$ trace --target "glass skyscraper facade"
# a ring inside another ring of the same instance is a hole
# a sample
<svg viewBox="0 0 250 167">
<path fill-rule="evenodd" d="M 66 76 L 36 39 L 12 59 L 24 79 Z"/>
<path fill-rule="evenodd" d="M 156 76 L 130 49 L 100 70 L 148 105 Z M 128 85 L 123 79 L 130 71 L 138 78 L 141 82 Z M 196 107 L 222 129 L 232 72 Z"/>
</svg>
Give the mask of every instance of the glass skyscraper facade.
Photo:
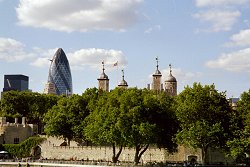
<svg viewBox="0 0 250 167">
<path fill-rule="evenodd" d="M 50 69 L 49 70 L 48 83 L 52 83 L 55 85 L 56 93 L 57 95 L 61 95 L 63 94 L 68 95 L 72 94 L 72 81 L 71 72 L 68 60 L 62 48 L 59 48 L 56 52 L 52 60 L 51 61 Z"/>
<path fill-rule="evenodd" d="M 13 90 L 21 91 L 25 91 L 28 90 L 29 84 L 29 77 L 24 75 L 18 74 L 16 75 L 4 75 L 4 85 L 3 92 Z"/>
</svg>

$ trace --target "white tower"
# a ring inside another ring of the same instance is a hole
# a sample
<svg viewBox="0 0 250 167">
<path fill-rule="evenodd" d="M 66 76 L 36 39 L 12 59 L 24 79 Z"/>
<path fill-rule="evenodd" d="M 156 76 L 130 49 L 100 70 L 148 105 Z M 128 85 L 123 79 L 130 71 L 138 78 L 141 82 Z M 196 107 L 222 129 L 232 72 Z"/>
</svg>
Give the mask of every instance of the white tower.
<svg viewBox="0 0 250 167">
<path fill-rule="evenodd" d="M 122 80 L 121 81 L 118 85 L 118 87 L 123 88 L 125 88 L 125 90 L 128 86 L 127 82 L 124 80 L 124 70 L 122 70 Z"/>
<path fill-rule="evenodd" d="M 172 96 L 176 96 L 177 94 L 177 82 L 176 78 L 172 75 L 172 67 L 170 63 L 169 65 L 170 71 L 169 75 L 165 81 L 165 91 L 168 95 Z"/>
</svg>

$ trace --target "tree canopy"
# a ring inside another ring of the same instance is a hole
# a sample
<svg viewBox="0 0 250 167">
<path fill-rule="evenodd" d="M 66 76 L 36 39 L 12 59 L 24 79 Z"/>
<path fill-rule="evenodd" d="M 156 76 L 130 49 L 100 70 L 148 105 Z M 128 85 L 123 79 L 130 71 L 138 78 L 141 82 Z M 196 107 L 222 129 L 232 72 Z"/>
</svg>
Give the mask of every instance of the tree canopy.
<svg viewBox="0 0 250 167">
<path fill-rule="evenodd" d="M 73 95 L 69 97 L 63 97 L 59 100 L 57 105 L 53 106 L 53 108 L 48 111 L 45 116 L 44 119 L 45 125 L 46 123 L 45 130 L 46 134 L 52 136 L 60 137 L 65 139 L 66 140 L 67 139 L 69 146 L 72 139 L 79 141 L 83 140 L 83 136 L 82 132 L 84 127 L 83 123 L 85 119 L 89 114 L 91 110 L 93 110 L 96 99 L 97 100 L 98 96 L 98 92 L 96 88 L 92 88 L 94 89 L 88 89 L 81 95 L 83 96 L 77 95 Z"/>
<path fill-rule="evenodd" d="M 177 103 L 176 114 L 178 119 L 180 123 L 181 130 L 178 132 L 177 137 L 178 142 L 191 147 L 196 148 L 201 148 L 202 152 L 202 157 L 203 163 L 207 163 L 206 153 L 209 147 L 221 148 L 225 147 L 227 140 L 229 136 L 230 128 L 231 113 L 231 108 L 224 92 L 219 92 L 216 90 L 214 85 L 207 85 L 203 86 L 199 83 L 194 83 L 192 88 L 188 86 L 177 96 Z"/>
<path fill-rule="evenodd" d="M 136 152 L 135 151 L 134 163 L 138 163 L 143 153 L 146 151 L 150 144 L 157 144 L 162 147 L 167 148 L 170 150 L 174 150 L 175 145 L 172 139 L 177 130 L 175 125 L 176 121 L 171 103 L 172 101 L 170 97 L 162 94 L 158 95 L 154 94 L 154 92 L 144 89 L 131 88 L 125 89 L 117 88 L 101 97 L 96 105 L 96 109 L 88 116 L 86 125 L 84 132 L 88 139 L 97 144 L 112 144 L 113 148 L 113 162 L 117 161 L 122 150 L 122 147 L 126 146 L 135 148 Z M 115 149 L 116 145 L 120 148 L 116 154 Z M 165 123 L 167 119 L 168 123 Z"/>
<path fill-rule="evenodd" d="M 45 114 L 50 109 L 55 105 L 60 97 L 59 96 L 42 94 L 34 92 L 25 91 L 19 92 L 21 91 L 7 91 L 9 92 L 4 92 L 1 101 L 1 106 L 0 115 L 6 117 L 8 118 L 6 119 L 12 119 L 20 117 L 26 117 L 28 123 L 38 124 L 39 126 L 39 133 L 41 132 L 42 120 Z"/>
<path fill-rule="evenodd" d="M 250 155 L 250 89 L 247 91 L 242 93 L 240 99 L 237 104 L 236 115 L 237 113 L 237 118 L 235 122 L 235 129 L 233 129 L 234 134 L 233 137 L 228 143 L 229 149 L 230 147 L 231 155 L 232 155 L 236 157 L 246 157 L 246 153 L 248 155 Z"/>
</svg>

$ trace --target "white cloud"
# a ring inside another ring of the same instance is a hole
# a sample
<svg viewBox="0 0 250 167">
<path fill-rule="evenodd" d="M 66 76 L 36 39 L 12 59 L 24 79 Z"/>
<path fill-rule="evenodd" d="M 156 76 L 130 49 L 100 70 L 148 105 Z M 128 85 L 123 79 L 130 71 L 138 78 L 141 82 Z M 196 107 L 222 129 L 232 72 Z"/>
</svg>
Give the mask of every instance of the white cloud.
<svg viewBox="0 0 250 167">
<path fill-rule="evenodd" d="M 49 67 L 50 63 L 50 61 L 53 57 L 53 56 L 58 48 L 50 49 L 46 50 L 41 48 L 35 47 L 33 49 L 34 54 L 38 56 L 37 57 L 34 61 L 29 64 L 36 67 L 44 68 L 42 67 Z"/>
<path fill-rule="evenodd" d="M 34 61 L 35 62 L 30 63 L 30 65 L 38 67 L 45 67 L 49 66 L 50 63 L 48 62 L 50 62 L 48 58 L 44 57 L 40 57 L 38 58 Z"/>
<path fill-rule="evenodd" d="M 244 20 L 243 21 L 247 27 L 250 27 L 250 20 L 246 19 Z"/>
<path fill-rule="evenodd" d="M 248 0 L 196 0 L 195 2 L 197 7 L 206 7 L 217 6 L 236 5 L 242 5 L 250 1 Z"/>
<path fill-rule="evenodd" d="M 138 13 L 137 8 L 144 0 L 83 0 L 42 0 L 20 0 L 19 5 L 16 9 L 18 19 L 20 25 L 47 28 L 53 30 L 70 32 L 75 31 L 79 31 L 83 32 L 91 30 L 112 30 L 121 31 L 132 25 L 137 21 L 138 17 Z"/>
<path fill-rule="evenodd" d="M 245 29 L 247 30 L 242 30 L 237 34 L 232 35 L 230 39 L 232 41 L 228 43 L 227 42 L 226 46 L 250 46 L 250 29 Z"/>
<path fill-rule="evenodd" d="M 113 67 L 113 64 L 118 61 L 118 65 L 121 67 L 125 66 L 127 63 L 125 56 L 122 51 L 116 50 L 109 50 L 93 48 L 88 48 L 90 49 L 82 49 L 68 54 L 68 57 L 70 64 L 73 68 L 80 69 L 85 67 L 88 66 L 92 68 L 95 68 L 100 69 L 101 63 L 103 60 L 105 63 L 106 69 L 111 69 L 109 68 Z"/>
<path fill-rule="evenodd" d="M 206 31 L 216 32 L 223 31 L 227 31 L 231 30 L 232 26 L 236 23 L 238 18 L 241 14 L 239 11 L 230 11 L 216 10 L 212 9 L 214 10 L 209 10 L 204 12 L 200 12 L 193 15 L 193 17 L 198 19 L 202 21 L 210 22 L 212 25 L 210 28 L 205 30 Z"/>
<path fill-rule="evenodd" d="M 250 0 L 195 0 L 196 7 L 198 7 L 198 9 L 202 8 L 202 10 L 200 10 L 196 13 L 193 16 L 203 22 L 207 22 L 211 24 L 212 25 L 208 28 L 204 29 L 198 29 L 197 32 L 203 31 L 206 32 L 212 32 L 227 31 L 231 30 L 234 25 L 238 20 L 241 15 L 241 9 L 247 5 L 248 4 L 250 4 Z"/>
<path fill-rule="evenodd" d="M 4 60 L 8 62 L 21 61 L 25 59 L 33 57 L 34 55 L 30 53 L 28 53 L 24 51 L 25 45 L 18 41 L 14 39 L 8 38 L 0 38 L 0 59 Z"/>
<path fill-rule="evenodd" d="M 172 71 L 172 75 L 176 78 L 178 83 L 184 85 L 191 83 L 198 78 L 202 76 L 202 73 L 200 72 L 188 72 L 183 70 L 179 68 L 173 68 Z M 163 77 L 163 81 L 165 81 L 169 75 L 169 69 L 163 69 L 162 72 L 163 76 L 161 77 Z"/>
<path fill-rule="evenodd" d="M 221 55 L 215 60 L 208 61 L 206 64 L 207 67 L 212 68 L 219 68 L 224 69 L 229 71 L 240 72 L 250 72 L 250 48 L 245 48 L 247 49 L 239 50 L 239 51 L 226 54 L 224 53 Z"/>
<path fill-rule="evenodd" d="M 161 29 L 161 25 L 154 25 L 154 26 L 149 28 L 144 31 L 144 33 L 150 34 L 151 33 L 154 31 L 160 31 Z"/>
</svg>

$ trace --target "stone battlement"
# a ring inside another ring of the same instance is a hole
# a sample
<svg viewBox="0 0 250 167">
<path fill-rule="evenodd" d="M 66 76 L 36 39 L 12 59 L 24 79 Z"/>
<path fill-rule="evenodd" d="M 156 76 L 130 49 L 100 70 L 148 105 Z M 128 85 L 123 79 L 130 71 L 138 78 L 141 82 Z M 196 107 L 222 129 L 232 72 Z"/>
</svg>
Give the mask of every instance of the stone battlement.
<svg viewBox="0 0 250 167">
<path fill-rule="evenodd" d="M 6 117 L 0 117 L 0 144 L 16 144 L 20 143 L 28 138 L 37 134 L 37 125 L 31 124 L 27 124 L 26 122 L 26 118 L 24 117 L 22 117 L 22 122 L 20 123 L 18 123 L 18 118 L 15 118 L 15 122 L 14 123 L 10 123 L 6 121 Z"/>
</svg>

